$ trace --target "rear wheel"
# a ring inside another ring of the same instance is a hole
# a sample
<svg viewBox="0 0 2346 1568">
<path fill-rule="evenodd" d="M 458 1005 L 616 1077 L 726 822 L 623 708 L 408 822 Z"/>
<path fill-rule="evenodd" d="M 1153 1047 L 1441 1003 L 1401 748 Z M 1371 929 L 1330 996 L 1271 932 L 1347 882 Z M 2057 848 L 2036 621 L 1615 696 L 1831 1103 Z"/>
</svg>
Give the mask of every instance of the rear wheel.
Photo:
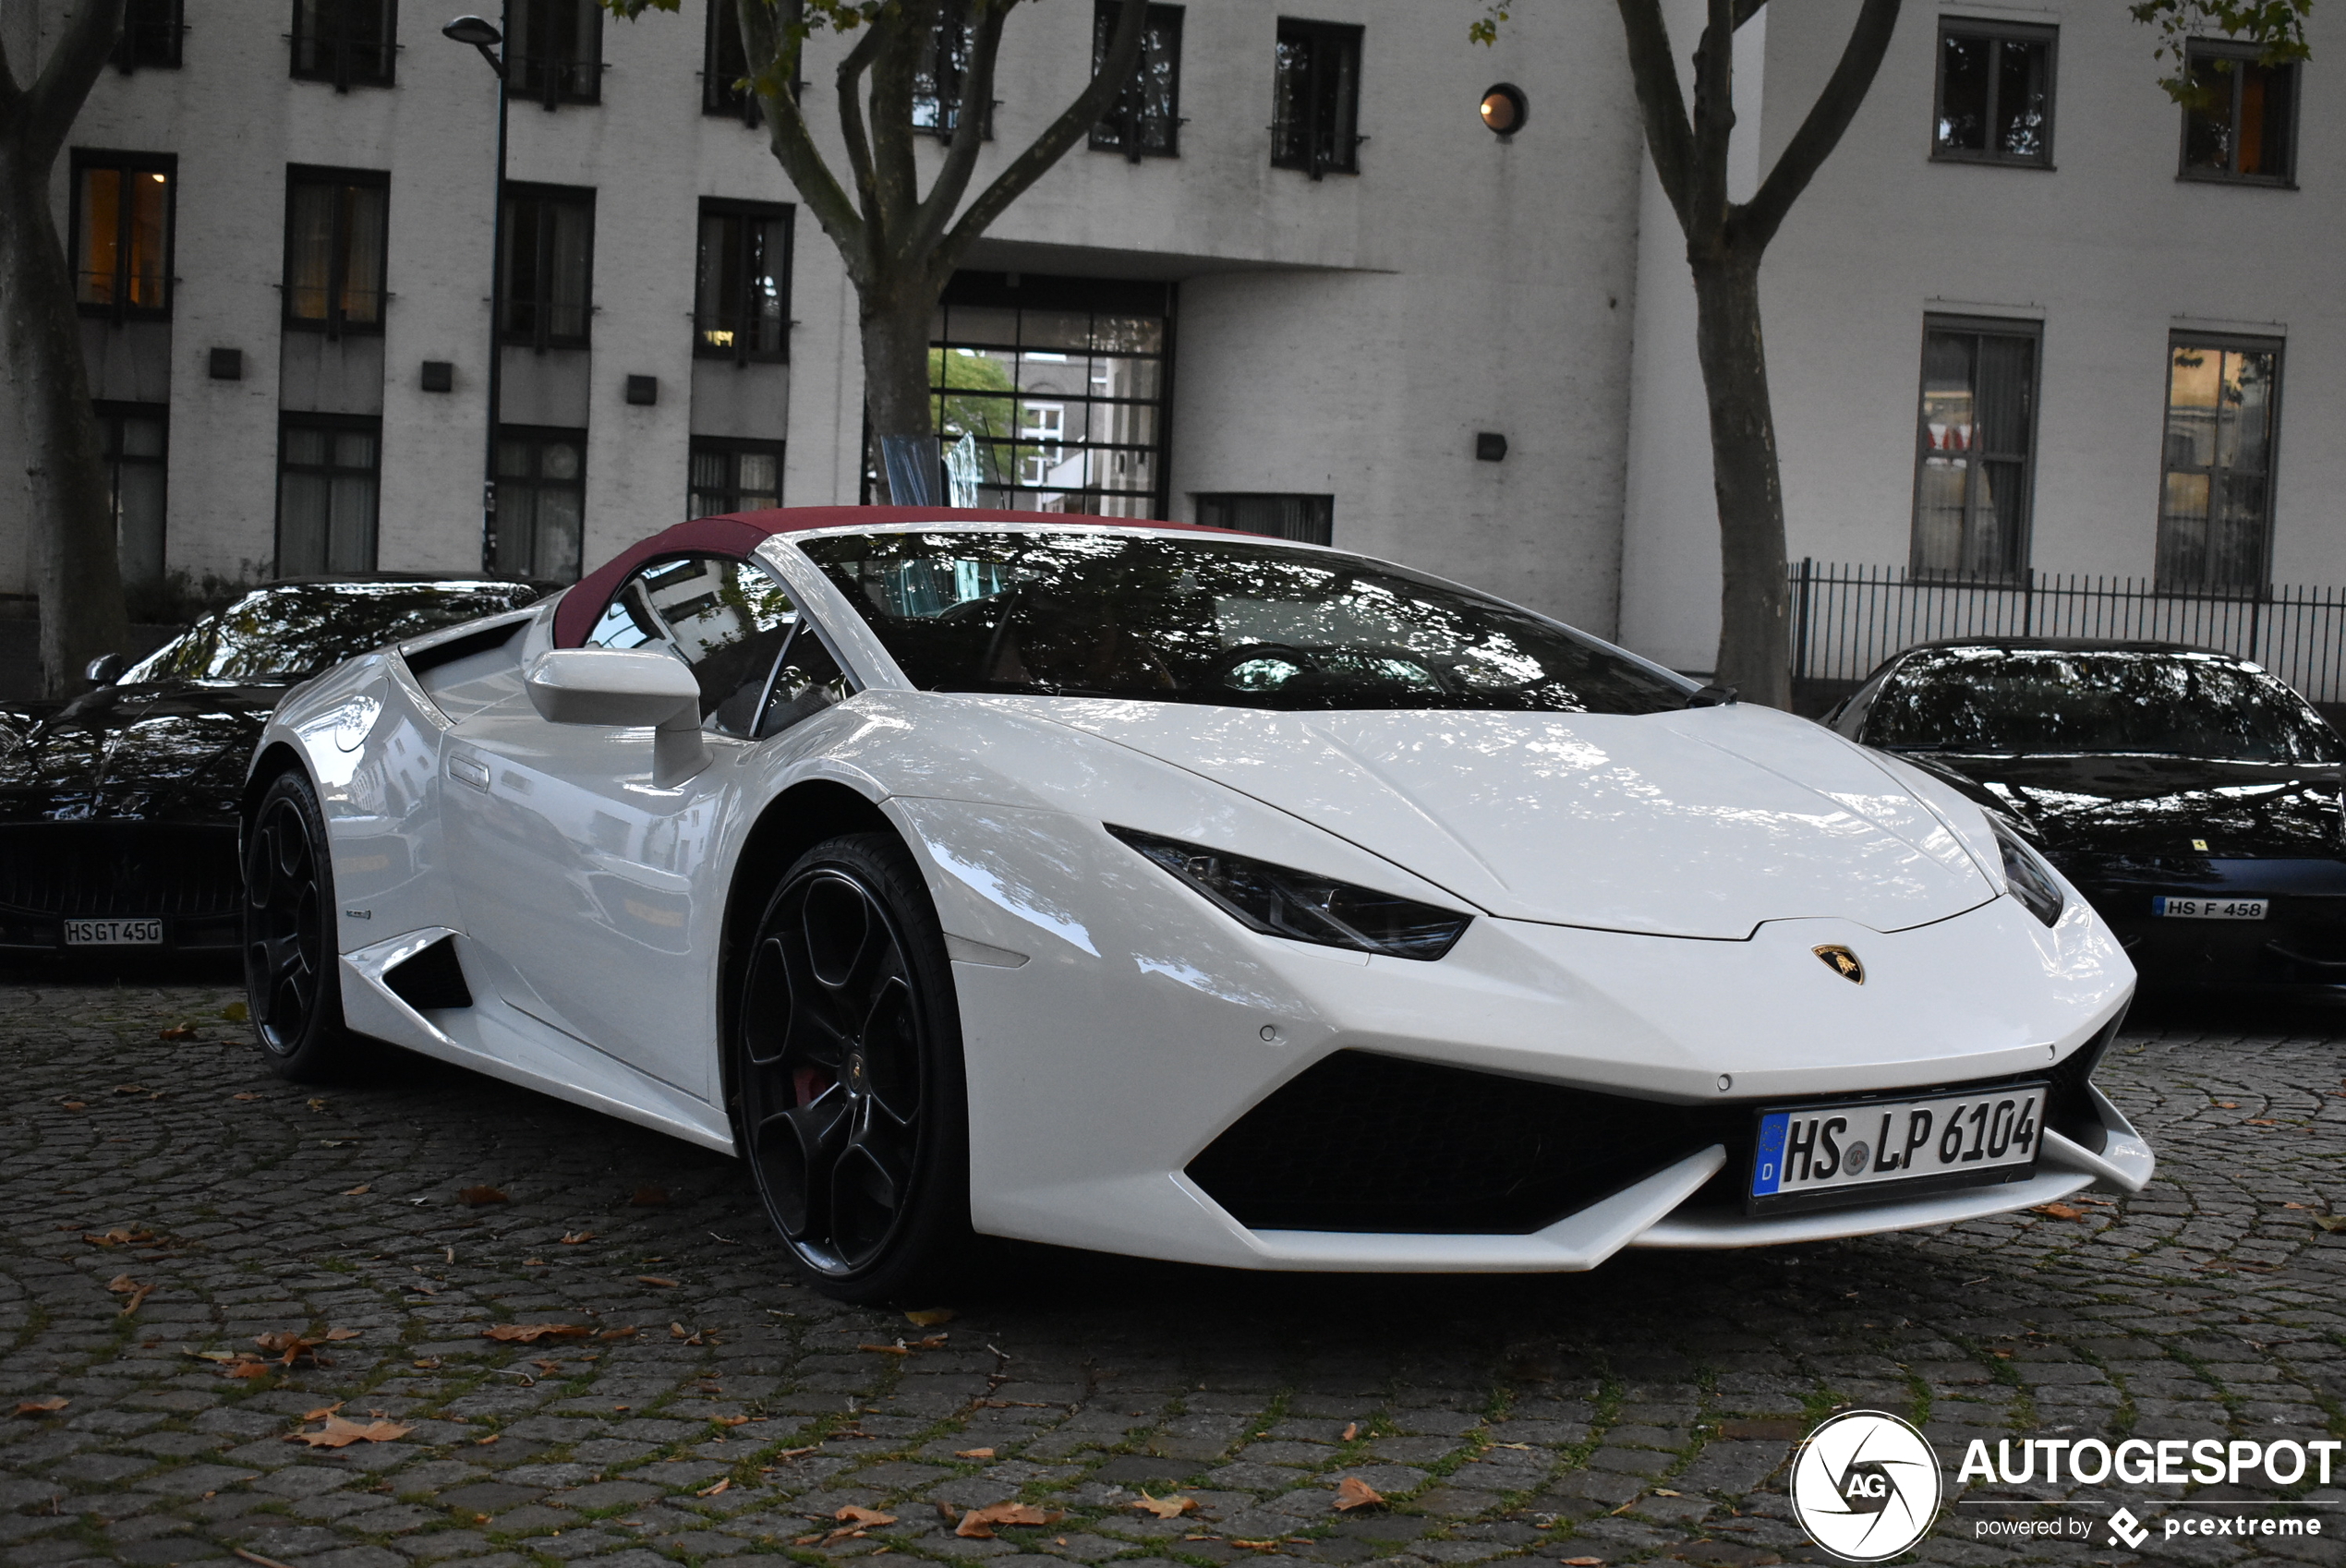
<svg viewBox="0 0 2346 1568">
<path fill-rule="evenodd" d="M 949 1285 L 970 1257 L 966 1093 L 958 1013 L 943 937 L 916 866 L 900 842 L 881 833 L 828 839 L 799 858 L 768 902 L 755 936 L 735 1015 L 732 1063 L 740 1140 L 768 1216 L 801 1263 L 828 1295 L 861 1302 L 894 1301 Z"/>
<path fill-rule="evenodd" d="M 244 956 L 249 1014 L 270 1065 L 280 1076 L 297 1082 L 321 1081 L 351 1065 L 354 1050 L 343 1020 L 331 873 L 323 817 L 313 788 L 304 775 L 289 769 L 268 784 L 252 819 L 245 847 Z"/>
</svg>

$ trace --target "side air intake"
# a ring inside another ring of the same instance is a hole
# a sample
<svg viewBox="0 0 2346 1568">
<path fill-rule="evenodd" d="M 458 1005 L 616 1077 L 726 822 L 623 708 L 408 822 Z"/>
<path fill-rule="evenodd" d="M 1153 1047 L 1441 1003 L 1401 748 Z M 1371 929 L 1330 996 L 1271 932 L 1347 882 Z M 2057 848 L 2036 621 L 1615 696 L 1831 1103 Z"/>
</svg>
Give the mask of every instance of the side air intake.
<svg viewBox="0 0 2346 1568">
<path fill-rule="evenodd" d="M 475 1005 L 451 937 L 443 937 L 383 973 L 383 984 L 416 1010 L 470 1007 Z"/>
</svg>

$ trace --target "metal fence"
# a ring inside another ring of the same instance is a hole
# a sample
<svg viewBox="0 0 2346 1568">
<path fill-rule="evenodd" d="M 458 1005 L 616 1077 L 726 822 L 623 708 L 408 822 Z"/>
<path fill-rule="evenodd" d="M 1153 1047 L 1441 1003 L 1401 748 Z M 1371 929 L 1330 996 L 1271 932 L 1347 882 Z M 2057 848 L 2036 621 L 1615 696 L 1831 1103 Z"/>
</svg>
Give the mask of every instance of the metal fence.
<svg viewBox="0 0 2346 1568">
<path fill-rule="evenodd" d="M 1805 559 L 1791 567 L 1793 664 L 1796 680 L 1858 681 L 1889 657 L 1922 642 L 1957 637 L 2043 636 L 2172 641 L 2254 659 L 2317 703 L 2346 703 L 2346 587 L 2275 585 L 2256 595 L 2163 590 L 2142 579 L 2035 573 L 2003 583 L 1965 582 L 1913 573 L 1905 568 L 1825 563 Z"/>
</svg>

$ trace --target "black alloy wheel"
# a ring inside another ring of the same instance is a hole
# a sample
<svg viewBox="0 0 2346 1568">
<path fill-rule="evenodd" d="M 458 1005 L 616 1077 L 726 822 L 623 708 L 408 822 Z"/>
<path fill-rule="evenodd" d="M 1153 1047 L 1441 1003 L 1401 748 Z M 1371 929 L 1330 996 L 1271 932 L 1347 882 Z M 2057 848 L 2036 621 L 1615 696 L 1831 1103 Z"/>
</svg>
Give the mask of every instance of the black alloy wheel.
<svg viewBox="0 0 2346 1568">
<path fill-rule="evenodd" d="M 270 782 L 248 826 L 245 848 L 244 955 L 249 1016 L 273 1071 L 296 1082 L 323 1080 L 348 1064 L 349 1049 L 343 1024 L 332 880 L 322 814 L 308 778 L 290 769 Z"/>
<path fill-rule="evenodd" d="M 943 938 L 916 866 L 892 836 L 865 834 L 830 839 L 800 857 L 768 904 L 748 958 L 734 1028 L 733 1075 L 742 1146 L 771 1222 L 824 1290 L 846 1299 L 880 1302 L 945 1282 L 969 1251 L 966 1102 L 958 1016 Z"/>
</svg>

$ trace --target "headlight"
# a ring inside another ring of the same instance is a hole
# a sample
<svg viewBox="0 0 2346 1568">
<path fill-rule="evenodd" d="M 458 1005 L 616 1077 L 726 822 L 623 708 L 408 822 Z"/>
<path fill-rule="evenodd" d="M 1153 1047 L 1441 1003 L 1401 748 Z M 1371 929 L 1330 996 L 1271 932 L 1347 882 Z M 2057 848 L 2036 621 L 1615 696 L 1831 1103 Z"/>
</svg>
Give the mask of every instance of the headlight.
<svg viewBox="0 0 2346 1568">
<path fill-rule="evenodd" d="M 1997 838 L 2010 892 L 2048 928 L 2055 925 L 2066 903 L 2057 875 L 2037 851 L 2026 843 L 2008 824 L 1990 814 L 1989 822 Z"/>
<path fill-rule="evenodd" d="M 1470 922 L 1470 916 L 1240 856 L 1107 825 L 1107 830 L 1252 930 L 1286 938 L 1375 954 L 1424 960 L 1439 959 L 1455 945 Z"/>
</svg>

